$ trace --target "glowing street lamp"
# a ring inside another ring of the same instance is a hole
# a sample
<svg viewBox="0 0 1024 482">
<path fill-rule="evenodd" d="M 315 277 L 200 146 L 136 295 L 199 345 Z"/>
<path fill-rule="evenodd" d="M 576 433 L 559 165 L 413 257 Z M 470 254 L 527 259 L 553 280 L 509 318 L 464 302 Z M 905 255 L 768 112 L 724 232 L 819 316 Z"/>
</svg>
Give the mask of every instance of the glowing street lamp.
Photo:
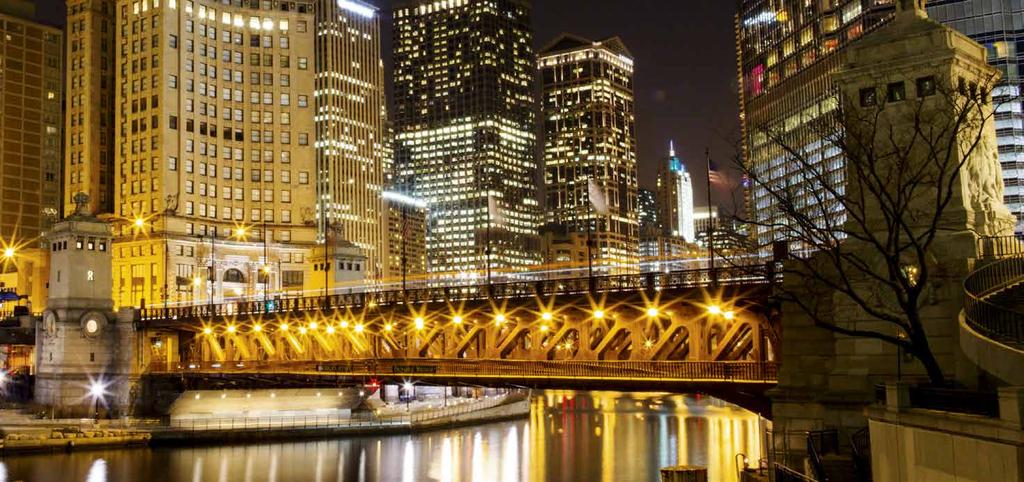
<svg viewBox="0 0 1024 482">
<path fill-rule="evenodd" d="M 717 315 L 722 314 L 722 310 L 720 306 L 716 305 L 711 305 L 707 307 L 707 313 L 711 314 L 712 315 Z"/>
<path fill-rule="evenodd" d="M 495 320 L 497 324 L 502 324 L 506 322 L 507 320 L 506 316 L 500 313 L 495 316 Z"/>
<path fill-rule="evenodd" d="M 204 327 L 203 330 L 203 334 L 206 335 L 211 335 L 212 333 L 212 328 L 208 327 Z"/>
<path fill-rule="evenodd" d="M 722 315 L 724 319 L 729 320 L 733 320 L 735 317 L 735 313 L 732 311 L 724 311 Z"/>
<path fill-rule="evenodd" d="M 605 317 L 605 313 L 604 311 L 599 309 L 600 310 L 595 310 L 593 313 L 593 318 L 599 320 L 604 318 Z"/>
<path fill-rule="evenodd" d="M 358 334 L 363 332 L 364 330 L 364 325 L 362 324 L 356 324 L 354 328 L 355 333 L 357 333 Z"/>
<path fill-rule="evenodd" d="M 415 327 L 418 331 L 423 329 L 425 325 L 425 321 L 423 317 L 416 317 L 414 320 Z"/>
<path fill-rule="evenodd" d="M 281 325 L 280 323 L 280 330 L 283 331 L 288 331 L 289 327 L 290 326 L 286 323 L 282 323 Z"/>
<path fill-rule="evenodd" d="M 309 329 L 312 330 L 317 330 L 319 326 L 317 322 L 314 321 L 309 323 Z"/>
<path fill-rule="evenodd" d="M 12 259 L 16 254 L 16 249 L 12 247 L 6 247 L 3 251 L 3 258 L 6 260 Z"/>
<path fill-rule="evenodd" d="M 541 318 L 545 321 L 551 321 L 553 318 L 553 314 L 550 312 L 543 312 L 541 316 Z"/>
<path fill-rule="evenodd" d="M 253 331 L 256 332 L 260 332 L 262 331 L 262 327 L 260 324 L 256 324 L 255 326 L 254 324 Z"/>
<path fill-rule="evenodd" d="M 98 420 L 98 403 L 104 398 L 105 392 L 105 384 L 99 380 L 89 382 L 90 384 L 88 394 L 92 398 L 93 404 L 93 410 L 94 418 Z"/>
<path fill-rule="evenodd" d="M 227 332 L 232 334 L 236 332 L 236 327 L 233 325 L 229 325 L 227 329 Z"/>
<path fill-rule="evenodd" d="M 457 325 L 462 323 L 463 321 L 463 317 L 459 315 L 457 315 L 453 317 L 452 322 Z"/>
<path fill-rule="evenodd" d="M 142 229 L 145 225 L 145 221 L 143 218 L 139 217 L 134 219 L 134 227 Z"/>
<path fill-rule="evenodd" d="M 646 311 L 647 316 L 653 318 L 658 317 L 659 315 L 659 310 L 655 307 L 649 307 Z"/>
<path fill-rule="evenodd" d="M 389 332 L 392 331 L 393 327 L 394 326 L 390 323 L 386 323 L 384 326 L 384 330 L 385 332 Z"/>
<path fill-rule="evenodd" d="M 335 332 L 335 328 L 332 326 L 328 326 L 326 329 L 326 333 L 329 334 L 334 334 Z"/>
</svg>

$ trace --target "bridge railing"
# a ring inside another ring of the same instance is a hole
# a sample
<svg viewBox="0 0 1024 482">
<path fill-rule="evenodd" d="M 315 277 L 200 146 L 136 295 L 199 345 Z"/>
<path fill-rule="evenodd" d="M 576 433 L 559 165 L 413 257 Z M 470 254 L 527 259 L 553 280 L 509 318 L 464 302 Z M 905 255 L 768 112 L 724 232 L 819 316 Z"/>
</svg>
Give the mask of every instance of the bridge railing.
<svg viewBox="0 0 1024 482">
<path fill-rule="evenodd" d="M 672 272 L 598 276 L 592 277 L 508 282 L 488 285 L 448 286 L 393 290 L 366 291 L 304 297 L 276 298 L 266 301 L 251 301 L 170 307 L 150 306 L 140 310 L 141 320 L 170 320 L 328 310 L 350 307 L 394 304 L 477 300 L 484 299 L 581 294 L 591 292 L 608 292 L 700 287 L 715 285 L 749 285 L 768 284 L 777 280 L 782 274 L 773 263 L 745 266 L 733 266 L 711 269 L 680 270 Z"/>
<path fill-rule="evenodd" d="M 778 369 L 776 362 L 688 361 L 554 361 L 471 359 L 446 360 L 436 359 L 383 359 L 278 362 L 258 361 L 171 363 L 154 362 L 148 369 L 149 373 L 195 374 L 202 376 L 219 373 L 308 374 L 361 377 L 396 376 L 420 378 L 476 378 L 561 379 L 662 380 L 727 382 L 775 382 Z"/>
</svg>

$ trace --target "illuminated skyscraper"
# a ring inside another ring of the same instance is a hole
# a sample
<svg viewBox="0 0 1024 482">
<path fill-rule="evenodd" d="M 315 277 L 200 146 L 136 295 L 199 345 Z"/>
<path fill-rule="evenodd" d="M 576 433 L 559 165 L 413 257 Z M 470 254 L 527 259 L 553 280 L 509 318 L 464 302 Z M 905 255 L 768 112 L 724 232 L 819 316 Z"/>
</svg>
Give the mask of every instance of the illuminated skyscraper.
<svg viewBox="0 0 1024 482">
<path fill-rule="evenodd" d="M 485 270 L 488 244 L 491 246 L 491 268 L 521 268 L 540 262 L 537 232 L 540 215 L 535 183 L 536 171 L 534 121 L 535 56 L 531 45 L 530 6 L 528 0 L 417 0 L 401 2 L 394 10 L 395 109 L 394 118 L 397 181 L 414 197 L 428 202 L 430 217 L 427 241 L 429 269 L 433 272 Z"/>
<path fill-rule="evenodd" d="M 70 0 L 67 5 L 67 46 L 65 140 L 65 165 L 63 203 L 65 215 L 74 212 L 75 206 L 73 198 L 79 191 L 89 195 L 90 207 L 94 214 L 109 214 L 114 212 L 114 145 L 115 45 L 114 40 L 117 30 L 115 20 L 116 0 Z"/>
<path fill-rule="evenodd" d="M 118 0 L 117 11 L 116 213 L 113 293 L 118 306 L 172 302 L 215 302 L 302 288 L 306 258 L 310 256 L 315 242 L 315 186 L 316 166 L 314 110 L 315 28 L 312 1 L 223 2 L 218 0 Z"/>
<path fill-rule="evenodd" d="M 633 82 L 633 56 L 618 37 L 597 41 L 563 34 L 540 52 L 538 62 L 543 85 L 544 151 L 547 222 L 569 226 L 570 231 L 589 232 L 593 240 L 595 265 L 633 265 L 639 257 L 639 226 L 636 141 Z"/>
<path fill-rule="evenodd" d="M 384 74 L 380 46 L 380 14 L 375 7 L 357 0 L 316 0 L 316 88 L 317 220 L 321 241 L 329 223 L 346 239 L 361 249 L 366 257 L 366 275 L 372 279 L 398 275 L 387 271 L 388 263 L 384 260 L 387 228 L 382 221 L 385 211 L 382 195 L 385 178 L 385 129 L 386 113 L 384 87 Z"/>
<path fill-rule="evenodd" d="M 4 175 L 0 184 L 0 236 L 5 243 L 37 245 L 36 240 L 56 219 L 60 211 L 62 106 L 63 58 L 63 35 L 59 29 L 34 22 L 34 5 L 30 2 L 4 0 L 0 5 L 0 76 L 4 84 L 0 94 L 0 171 Z"/>
<path fill-rule="evenodd" d="M 693 189 L 692 180 L 683 163 L 676 155 L 674 146 L 670 145 L 669 156 L 660 166 L 658 174 L 658 219 L 663 230 L 672 236 L 681 237 L 686 241 L 691 243 L 695 242 L 695 227 Z"/>
<path fill-rule="evenodd" d="M 640 188 L 638 191 L 638 209 L 641 229 L 650 226 L 658 226 L 657 206 L 656 195 L 654 191 L 648 189 Z"/>
<path fill-rule="evenodd" d="M 747 194 L 748 214 L 760 224 L 786 224 L 766 186 L 777 188 L 803 182 L 805 176 L 776 139 L 780 139 L 793 148 L 802 150 L 807 157 L 815 159 L 841 180 L 842 160 L 838 153 L 822 140 L 816 122 L 828 123 L 836 111 L 835 92 L 830 76 L 839 66 L 846 45 L 887 20 L 894 11 L 892 0 L 837 0 L 808 2 L 804 0 L 741 0 L 736 27 L 739 59 L 740 115 L 743 133 L 743 159 L 754 173 L 755 183 Z M 755 239 L 763 249 L 782 236 L 768 229 L 758 228 Z M 809 194 L 803 202 L 821 209 L 829 209 L 814 201 L 828 198 L 827 192 L 814 196 Z"/>
</svg>

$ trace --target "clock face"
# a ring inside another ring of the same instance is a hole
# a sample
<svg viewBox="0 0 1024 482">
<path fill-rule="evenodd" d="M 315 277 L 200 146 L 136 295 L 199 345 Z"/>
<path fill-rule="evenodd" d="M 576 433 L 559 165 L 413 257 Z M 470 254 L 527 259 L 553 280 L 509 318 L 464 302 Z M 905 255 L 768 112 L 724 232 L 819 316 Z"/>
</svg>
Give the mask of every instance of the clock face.
<svg viewBox="0 0 1024 482">
<path fill-rule="evenodd" d="M 89 312 L 81 318 L 81 327 L 85 336 L 92 337 L 99 335 L 99 334 L 107 322 L 106 318 L 101 312 Z"/>
</svg>

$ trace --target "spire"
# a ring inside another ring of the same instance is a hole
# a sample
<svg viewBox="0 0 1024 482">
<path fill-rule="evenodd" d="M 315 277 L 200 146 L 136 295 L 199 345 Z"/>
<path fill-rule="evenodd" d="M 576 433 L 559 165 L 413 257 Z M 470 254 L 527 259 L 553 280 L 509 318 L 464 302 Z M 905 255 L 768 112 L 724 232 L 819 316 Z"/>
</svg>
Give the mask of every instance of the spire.
<svg viewBox="0 0 1024 482">
<path fill-rule="evenodd" d="M 670 140 L 670 146 L 669 153 L 670 157 L 675 157 L 674 140 Z"/>
</svg>

